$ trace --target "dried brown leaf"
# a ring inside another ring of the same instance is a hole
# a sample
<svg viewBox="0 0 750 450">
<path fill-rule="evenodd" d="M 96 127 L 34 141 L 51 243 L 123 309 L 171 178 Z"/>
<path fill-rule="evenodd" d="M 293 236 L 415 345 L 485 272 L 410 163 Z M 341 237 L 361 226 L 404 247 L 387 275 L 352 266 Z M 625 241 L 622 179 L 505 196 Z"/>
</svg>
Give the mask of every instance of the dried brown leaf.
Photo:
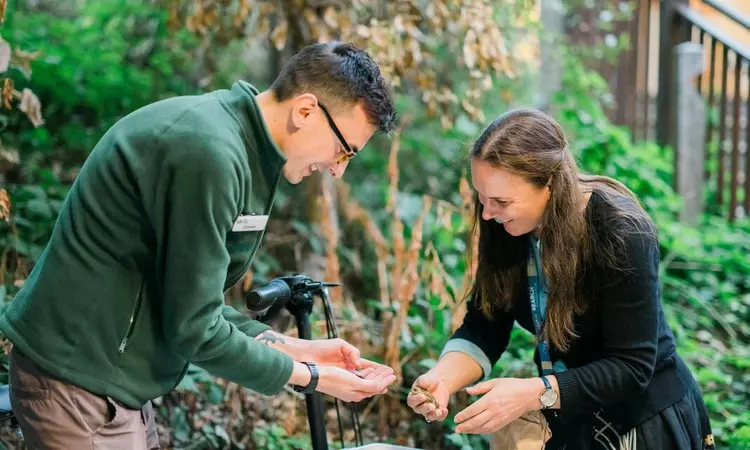
<svg viewBox="0 0 750 450">
<path fill-rule="evenodd" d="M 188 26 L 194 33 L 204 36 L 213 33 L 218 43 L 221 36 L 242 36 L 246 28 L 250 37 L 269 38 L 277 50 L 288 46 L 290 36 L 300 36 L 302 43 L 333 40 L 350 41 L 368 51 L 377 62 L 383 74 L 393 87 L 416 85 L 419 92 L 430 92 L 422 97 L 430 118 L 438 118 L 444 127 L 452 127 L 460 105 L 474 121 L 483 121 L 479 100 L 492 88 L 492 76 L 515 76 L 512 69 L 517 66 L 516 62 L 536 58 L 532 51 L 518 51 L 526 42 L 514 43 L 504 40 L 505 32 L 496 21 L 496 3 L 483 0 L 463 0 L 456 2 L 437 0 L 423 3 L 407 1 L 386 2 L 375 6 L 372 2 L 338 3 L 321 0 L 288 0 L 284 2 L 237 0 L 185 0 L 192 7 L 180 9 L 176 7 L 169 8 L 171 23 L 177 15 L 188 14 Z M 464 69 L 475 69 L 482 73 L 472 90 L 470 108 L 463 107 L 458 99 L 440 95 L 439 90 L 447 68 L 444 59 L 434 52 L 434 40 L 436 36 L 448 44 L 449 50 L 458 54 Z M 270 23 L 275 20 L 278 26 L 269 33 Z M 251 17 L 258 22 L 251 27 L 246 26 Z M 171 6 L 181 0 L 162 0 Z M 248 5 L 260 13 L 249 15 Z"/>
<path fill-rule="evenodd" d="M 168 15 L 167 18 L 167 25 L 169 30 L 173 31 L 178 29 L 180 25 L 180 10 L 179 12 L 180 0 L 171 0 L 167 8 Z"/>
<path fill-rule="evenodd" d="M 326 25 L 331 28 L 335 29 L 339 27 L 340 22 L 342 22 L 345 16 L 343 15 L 339 16 L 338 12 L 332 7 L 327 7 L 323 15 L 323 20 Z"/>
<path fill-rule="evenodd" d="M 288 23 L 286 20 L 282 20 L 271 33 L 270 38 L 271 42 L 274 44 L 275 48 L 279 51 L 283 50 L 286 45 L 288 34 Z"/>
<path fill-rule="evenodd" d="M 8 42 L 1 39 L 0 37 L 0 73 L 5 72 L 8 70 L 11 58 L 11 48 Z"/>
<path fill-rule="evenodd" d="M 12 108 L 12 104 L 14 89 L 14 83 L 12 79 L 6 78 L 3 83 L 2 96 L 3 106 L 8 109 Z"/>
<path fill-rule="evenodd" d="M 25 113 L 35 127 L 39 127 L 45 123 L 41 114 L 41 104 L 38 98 L 31 90 L 27 88 L 23 90 L 19 107 L 20 110 Z"/>
<path fill-rule="evenodd" d="M 430 265 L 429 276 L 430 282 L 429 291 L 440 298 L 439 308 L 452 307 L 454 302 L 447 289 L 448 285 L 455 294 L 456 288 L 452 279 L 448 274 L 443 264 L 440 259 L 439 255 L 432 242 L 429 242 L 425 253 Z"/>
<path fill-rule="evenodd" d="M 3 23 L 5 19 L 7 7 L 7 0 L 0 0 L 0 23 Z"/>
<path fill-rule="evenodd" d="M 393 19 L 393 31 L 400 34 L 405 32 L 406 28 L 404 24 L 404 20 L 402 16 L 400 15 L 396 15 Z"/>
<path fill-rule="evenodd" d="M 251 6 L 250 1 L 240 1 L 237 10 L 234 15 L 232 20 L 232 24 L 233 28 L 238 29 L 243 27 L 249 16 L 251 11 Z"/>
<path fill-rule="evenodd" d="M 9 222 L 11 207 L 10 199 L 6 189 L 2 188 L 0 191 L 0 220 L 5 220 L 3 221 Z"/>
<path fill-rule="evenodd" d="M 366 26 L 362 25 L 358 25 L 356 29 L 356 33 L 358 37 L 365 39 L 366 39 L 370 38 L 371 34 L 370 29 Z"/>
<path fill-rule="evenodd" d="M 31 62 L 37 60 L 42 55 L 42 51 L 30 52 L 25 51 L 17 49 L 13 52 L 12 59 L 14 65 L 18 67 L 24 74 L 28 78 L 30 78 L 32 73 Z"/>
<path fill-rule="evenodd" d="M 478 60 L 476 40 L 476 34 L 473 30 L 469 30 L 466 35 L 463 45 L 463 52 L 464 64 L 469 68 L 474 68 Z"/>
</svg>

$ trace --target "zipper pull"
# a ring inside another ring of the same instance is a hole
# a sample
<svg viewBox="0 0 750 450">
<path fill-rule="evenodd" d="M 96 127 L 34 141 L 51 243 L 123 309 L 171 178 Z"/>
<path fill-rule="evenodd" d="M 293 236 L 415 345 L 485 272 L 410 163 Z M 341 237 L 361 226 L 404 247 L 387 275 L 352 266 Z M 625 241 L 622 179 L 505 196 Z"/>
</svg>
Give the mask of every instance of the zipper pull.
<svg viewBox="0 0 750 450">
<path fill-rule="evenodd" d="M 127 343 L 127 337 L 125 337 L 122 341 L 118 349 L 118 353 L 123 354 Z"/>
</svg>

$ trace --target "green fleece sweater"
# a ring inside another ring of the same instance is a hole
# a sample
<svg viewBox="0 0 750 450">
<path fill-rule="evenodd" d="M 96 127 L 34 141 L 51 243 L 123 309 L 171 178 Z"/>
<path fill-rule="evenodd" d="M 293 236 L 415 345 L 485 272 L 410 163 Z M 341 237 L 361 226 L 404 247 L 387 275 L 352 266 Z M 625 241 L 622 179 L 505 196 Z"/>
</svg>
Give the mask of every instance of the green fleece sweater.
<svg viewBox="0 0 750 450">
<path fill-rule="evenodd" d="M 51 374 L 97 394 L 111 396 L 134 408 L 170 391 L 181 381 L 189 362 L 265 395 L 275 394 L 290 380 L 293 359 L 253 339 L 268 327 L 224 305 L 224 294 L 248 269 L 262 239 L 263 231 L 231 231 L 240 215 L 269 215 L 285 158 L 273 142 L 255 100 L 256 88 L 239 81 L 231 89 L 161 101 L 140 109 L 122 119 L 106 133 L 85 162 L 63 206 L 46 250 L 0 321 L 0 329 L 29 359 Z"/>
</svg>

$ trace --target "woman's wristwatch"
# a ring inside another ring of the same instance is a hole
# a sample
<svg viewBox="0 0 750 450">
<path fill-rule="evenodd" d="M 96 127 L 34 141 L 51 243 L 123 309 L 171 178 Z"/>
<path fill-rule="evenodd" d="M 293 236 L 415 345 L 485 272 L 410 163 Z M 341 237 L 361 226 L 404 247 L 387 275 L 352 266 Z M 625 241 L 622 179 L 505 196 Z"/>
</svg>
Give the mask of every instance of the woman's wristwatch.
<svg viewBox="0 0 750 450">
<path fill-rule="evenodd" d="M 552 388 L 551 384 L 545 376 L 540 377 L 543 381 L 545 385 L 545 390 L 541 394 L 539 398 L 542 405 L 542 409 L 548 409 L 555 405 L 558 399 L 558 395 L 556 391 Z"/>
<path fill-rule="evenodd" d="M 311 378 L 309 384 L 306 386 L 293 386 L 294 392 L 299 392 L 305 394 L 311 394 L 315 392 L 318 384 L 319 378 L 319 373 L 317 367 L 315 363 L 309 362 L 301 362 L 308 367 L 311 373 Z"/>
</svg>

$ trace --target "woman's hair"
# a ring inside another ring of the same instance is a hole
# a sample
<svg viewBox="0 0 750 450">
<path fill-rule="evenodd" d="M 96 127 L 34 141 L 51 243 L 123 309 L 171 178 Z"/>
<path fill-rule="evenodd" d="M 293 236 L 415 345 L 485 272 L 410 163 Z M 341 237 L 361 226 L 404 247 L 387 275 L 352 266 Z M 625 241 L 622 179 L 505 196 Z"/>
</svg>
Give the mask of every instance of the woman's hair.
<svg viewBox="0 0 750 450">
<path fill-rule="evenodd" d="M 599 246 L 597 232 L 591 229 L 584 211 L 588 192 L 597 191 L 612 208 L 612 217 L 626 219 L 616 221 L 617 224 L 642 224 L 649 233 L 655 233 L 652 223 L 632 192 L 621 183 L 608 177 L 580 175 L 574 158 L 570 152 L 562 129 L 551 117 L 540 111 L 532 109 L 519 109 L 504 114 L 491 123 L 475 143 L 471 152 L 471 160 L 479 160 L 522 177 L 537 187 L 550 186 L 550 197 L 542 217 L 541 230 L 541 263 L 549 287 L 546 316 L 541 337 L 548 339 L 555 348 L 566 351 L 575 337 L 574 316 L 583 312 L 585 308 L 582 296 L 582 270 L 595 252 L 599 263 L 612 268 L 626 270 L 622 256 L 625 244 L 624 233 L 609 233 L 610 242 Z M 502 225 L 482 219 L 483 206 L 475 193 L 474 204 L 474 232 L 479 232 L 477 273 L 470 295 L 479 300 L 481 311 L 490 318 L 498 308 L 509 309 L 522 284 L 529 256 L 529 245 L 526 236 L 515 237 L 506 232 Z"/>
</svg>

